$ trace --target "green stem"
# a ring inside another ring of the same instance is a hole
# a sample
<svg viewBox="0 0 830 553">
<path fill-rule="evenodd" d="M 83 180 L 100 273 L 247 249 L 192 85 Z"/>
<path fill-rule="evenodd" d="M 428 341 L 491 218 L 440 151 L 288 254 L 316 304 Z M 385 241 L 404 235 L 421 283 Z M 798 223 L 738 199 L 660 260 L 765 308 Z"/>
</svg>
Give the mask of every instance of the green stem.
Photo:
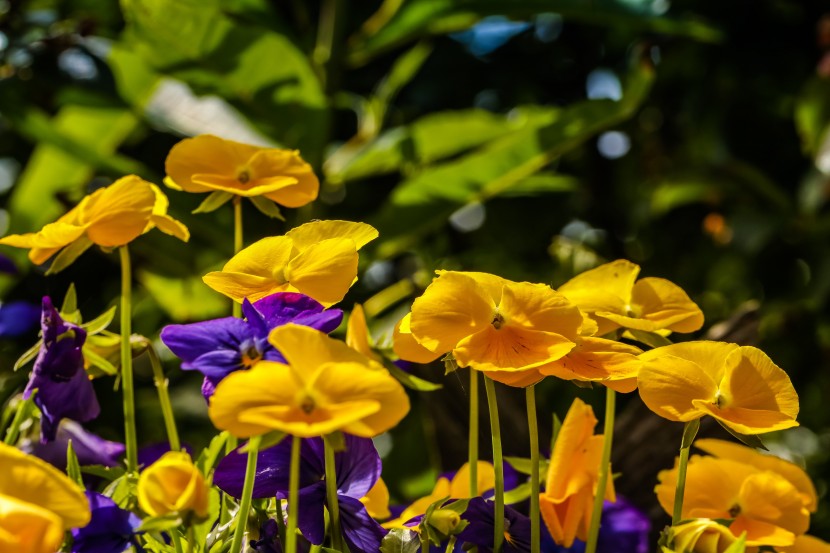
<svg viewBox="0 0 830 553">
<path fill-rule="evenodd" d="M 276 521 L 278 529 L 278 537 L 280 542 L 284 547 L 286 542 L 286 531 L 285 520 L 282 507 L 282 500 L 277 497 L 275 506 L 276 514 Z"/>
<path fill-rule="evenodd" d="M 451 535 L 448 541 L 447 548 L 446 546 L 445 553 L 453 553 L 454 549 L 457 539 L 455 535 Z"/>
<path fill-rule="evenodd" d="M 342 552 L 343 550 L 340 520 L 339 505 L 337 495 L 336 466 L 335 468 L 335 452 L 328 439 L 324 439 L 325 473 L 327 500 L 331 521 L 331 525 L 330 530 L 331 534 L 332 548 L 337 551 Z"/>
<path fill-rule="evenodd" d="M 687 468 L 691 446 L 697 433 L 700 423 L 700 419 L 696 419 L 685 423 L 684 427 L 683 438 L 680 450 L 679 462 L 672 518 L 672 525 L 677 525 L 682 519 L 682 512 Z"/>
<path fill-rule="evenodd" d="M 292 442 L 289 482 L 288 523 L 286 533 L 286 553 L 296 553 L 297 547 L 297 526 L 298 512 L 300 454 L 301 448 L 301 438 L 294 436 Z"/>
<path fill-rule="evenodd" d="M 121 344 L 121 370 L 125 435 L 127 473 L 133 473 L 137 471 L 137 441 L 132 359 L 132 353 L 130 341 L 132 332 L 131 327 L 131 265 L 128 247 L 124 245 L 119 248 L 121 268 L 121 305 L 120 322 Z"/>
<path fill-rule="evenodd" d="M 494 524 L 494 542 L 493 553 L 500 553 L 504 537 L 504 486 L 503 461 L 498 408 L 494 381 L 485 375 L 484 380 L 488 402 L 493 450 L 493 460 L 495 475 L 495 501 Z"/>
<path fill-rule="evenodd" d="M 16 411 L 11 424 L 6 432 L 4 443 L 8 445 L 15 445 L 19 437 L 20 432 L 20 428 L 23 422 L 30 417 L 34 407 L 34 398 L 37 391 L 36 389 L 29 398 L 24 400 L 21 400 L 16 407 Z"/>
<path fill-rule="evenodd" d="M 194 553 L 195 549 L 195 530 L 193 525 L 189 525 L 187 531 L 187 538 L 188 544 L 187 549 L 187 553 Z"/>
<path fill-rule="evenodd" d="M 531 385 L 526 388 L 526 400 L 528 427 L 530 442 L 531 476 L 530 505 L 531 539 L 531 553 L 540 553 L 540 510 L 539 503 L 540 485 L 539 462 L 539 450 L 538 429 L 536 408 L 535 385 Z"/>
<path fill-rule="evenodd" d="M 181 539 L 178 533 L 177 529 L 173 528 L 170 532 L 171 537 L 176 553 L 183 553 L 183 547 L 182 549 Z"/>
<path fill-rule="evenodd" d="M 470 367 L 469 422 L 468 453 L 469 479 L 469 489 L 470 497 L 474 497 L 478 495 L 478 477 L 477 472 L 479 448 L 478 442 L 479 434 L 479 394 L 478 390 L 479 386 L 478 372 Z"/>
<path fill-rule="evenodd" d="M 595 553 L 597 545 L 603 507 L 610 469 L 610 461 L 612 448 L 615 414 L 615 391 L 610 388 L 606 388 L 606 405 L 605 412 L 602 456 L 600 462 L 598 483 L 595 495 L 586 548 L 586 553 Z"/>
<path fill-rule="evenodd" d="M 421 547 L 421 553 L 429 553 L 430 548 L 429 545 L 430 544 L 428 536 L 426 534 L 426 529 L 421 531 L 420 539 Z"/>
<path fill-rule="evenodd" d="M 243 223 L 242 200 L 242 196 L 235 196 L 232 201 L 234 213 L 234 256 L 243 249 Z M 232 316 L 241 318 L 242 314 L 241 308 L 241 304 L 234 301 L 232 308 Z"/>
<path fill-rule="evenodd" d="M 250 439 L 248 445 L 248 454 L 245 477 L 239 509 L 237 516 L 235 532 L 233 538 L 230 553 L 240 553 L 242 546 L 243 538 L 247 532 L 247 522 L 251 506 L 253 489 L 255 478 L 257 463 L 257 458 L 261 436 L 257 436 Z"/>
<path fill-rule="evenodd" d="M 179 451 L 181 447 L 177 429 L 173 410 L 168 391 L 168 381 L 164 374 L 162 365 L 158 356 L 152 345 L 148 343 L 148 353 L 154 375 L 154 383 L 158 393 L 161 410 L 171 451 Z"/>
</svg>

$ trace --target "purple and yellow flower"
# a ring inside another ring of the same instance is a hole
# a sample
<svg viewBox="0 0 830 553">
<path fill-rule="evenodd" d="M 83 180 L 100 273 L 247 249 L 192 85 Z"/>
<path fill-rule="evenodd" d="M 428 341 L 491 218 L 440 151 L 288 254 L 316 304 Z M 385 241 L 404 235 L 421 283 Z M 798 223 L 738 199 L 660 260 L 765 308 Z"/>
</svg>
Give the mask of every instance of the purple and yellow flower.
<svg viewBox="0 0 830 553">
<path fill-rule="evenodd" d="M 251 304 L 246 298 L 241 308 L 245 319 L 230 317 L 182 325 L 168 325 L 161 331 L 161 339 L 183 362 L 181 366 L 182 370 L 197 370 L 205 376 L 202 390 L 205 398 L 211 397 L 216 385 L 229 374 L 239 370 L 248 369 L 261 360 L 284 363 L 285 359 L 279 351 L 268 342 L 268 334 L 275 328 L 290 323 L 311 327 L 326 333 L 331 332 L 341 323 L 343 312 L 337 309 L 325 310 L 321 304 L 305 295 L 289 292 L 283 292 L 270 295 Z"/>
<path fill-rule="evenodd" d="M 110 498 L 95 492 L 85 491 L 91 511 L 91 520 L 85 527 L 72 530 L 73 541 L 70 553 L 121 553 L 131 547 L 135 547 L 138 551 L 142 551 L 135 532 L 141 524 L 141 519 L 132 512 L 122 509 Z"/>
<path fill-rule="evenodd" d="M 48 296 L 44 296 L 42 306 L 41 325 L 43 340 L 30 380 L 22 396 L 27 399 L 36 391 L 35 402 L 41 412 L 41 441 L 45 443 L 55 439 L 58 425 L 63 417 L 82 422 L 92 420 L 98 416 L 100 409 L 93 387 L 84 368 L 82 348 L 86 338 L 86 331 L 77 325 L 63 321 Z"/>
<path fill-rule="evenodd" d="M 335 453 L 337 493 L 343 536 L 351 552 L 376 553 L 386 532 L 374 519 L 362 499 L 372 491 L 380 480 L 381 460 L 371 440 L 345 434 L 346 450 Z M 325 536 L 326 483 L 325 478 L 324 444 L 321 438 L 302 439 L 300 457 L 299 510 L 298 526 L 304 537 L 316 545 L 322 544 Z M 279 445 L 258 452 L 253 498 L 288 498 L 291 440 L 285 439 Z M 235 497 L 241 497 L 247 457 L 236 450 L 224 458 L 219 464 L 214 474 L 214 483 L 225 492 Z"/>
<path fill-rule="evenodd" d="M 475 497 L 470 500 L 466 510 L 462 515 L 462 519 L 468 521 L 467 526 L 456 535 L 459 542 L 477 546 L 479 550 L 492 551 L 494 546 L 495 506 L 494 502 L 480 497 Z M 505 553 L 527 553 L 531 551 L 531 523 L 529 518 L 509 506 L 504 507 L 504 540 L 501 551 Z"/>
</svg>

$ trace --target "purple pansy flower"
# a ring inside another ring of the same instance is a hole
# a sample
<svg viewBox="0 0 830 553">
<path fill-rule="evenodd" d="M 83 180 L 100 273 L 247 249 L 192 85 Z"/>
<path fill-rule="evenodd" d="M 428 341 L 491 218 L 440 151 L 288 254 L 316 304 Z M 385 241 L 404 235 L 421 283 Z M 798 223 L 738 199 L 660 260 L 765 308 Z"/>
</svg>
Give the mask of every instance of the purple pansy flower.
<svg viewBox="0 0 830 553">
<path fill-rule="evenodd" d="M 65 470 L 67 465 L 67 446 L 70 439 L 74 450 L 81 466 L 94 465 L 102 465 L 108 467 L 118 466 L 121 458 L 125 451 L 124 444 L 106 440 L 86 430 L 77 422 L 65 419 L 58 426 L 55 440 L 46 444 L 27 440 L 20 444 L 20 449 L 27 453 L 32 454 L 48 462 L 61 470 Z"/>
<path fill-rule="evenodd" d="M 262 553 L 283 553 L 282 544 L 280 540 L 278 524 L 275 519 L 269 519 L 261 525 L 259 540 L 250 540 L 250 547 L 255 551 Z"/>
<path fill-rule="evenodd" d="M 604 501 L 601 523 L 597 544 L 597 553 L 648 553 L 650 549 L 649 538 L 651 523 L 648 516 L 619 495 L 616 502 Z M 585 549 L 585 543 L 577 539 L 569 549 L 555 544 L 545 527 L 542 538 L 542 551 L 549 553 L 583 553 Z"/>
<path fill-rule="evenodd" d="M 85 527 L 72 530 L 73 541 L 71 553 L 120 553 L 132 546 L 136 547 L 137 551 L 143 551 L 138 542 L 135 535 L 136 529 L 141 525 L 141 519 L 133 513 L 119 508 L 112 499 L 95 492 L 85 491 L 91 510 L 91 521 Z"/>
<path fill-rule="evenodd" d="M 36 327 L 41 314 L 41 310 L 37 305 L 27 301 L 17 301 L 3 302 L 0 306 L 0 338 L 15 338 L 27 334 Z"/>
<path fill-rule="evenodd" d="M 368 513 L 360 500 L 375 485 L 381 474 L 381 461 L 371 439 L 345 435 L 346 450 L 335 454 L 338 502 L 340 511 L 342 534 L 351 552 L 376 553 L 386 532 Z M 302 439 L 301 450 L 298 526 L 303 535 L 314 545 L 322 544 L 325 536 L 324 507 L 326 503 L 324 444 L 321 438 Z M 253 494 L 253 498 L 288 498 L 291 443 L 291 439 L 287 438 L 275 446 L 259 452 Z M 224 458 L 218 465 L 214 474 L 214 483 L 225 492 L 237 498 L 241 496 L 245 472 L 247 456 L 239 453 L 238 449 Z"/>
<path fill-rule="evenodd" d="M 12 259 L 6 256 L 7 255 L 0 254 L 0 273 L 15 274 L 19 272 L 17 267 Z"/>
<path fill-rule="evenodd" d="M 82 348 L 86 338 L 86 331 L 77 325 L 63 321 L 47 295 L 42 300 L 41 325 L 43 341 L 28 384 L 23 393 L 24 400 L 29 398 L 36 389 L 35 402 L 41 412 L 41 442 L 46 443 L 55 440 L 59 420 L 65 417 L 82 422 L 90 421 L 99 415 L 100 408 L 91 383 L 84 368 Z"/>
<path fill-rule="evenodd" d="M 466 520 L 470 523 L 457 535 L 458 542 L 469 544 L 476 546 L 481 550 L 491 551 L 494 545 L 495 505 L 493 501 L 478 497 L 471 499 L 462 519 Z M 505 505 L 504 510 L 504 538 L 502 553 L 525 553 L 531 551 L 531 526 L 530 519 L 509 506 Z"/>
<path fill-rule="evenodd" d="M 338 309 L 325 310 L 321 304 L 309 297 L 298 293 L 285 292 L 270 295 L 251 304 L 246 298 L 241 306 L 245 319 L 229 317 L 182 325 L 168 325 L 161 331 L 161 339 L 173 353 L 183 360 L 181 369 L 199 371 L 206 377 L 201 390 L 206 399 L 212 395 L 216 385 L 229 374 L 235 371 L 249 368 L 259 360 L 285 362 L 284 358 L 267 340 L 271 329 L 290 323 L 311 327 L 327 333 L 338 327 L 344 314 Z"/>
</svg>

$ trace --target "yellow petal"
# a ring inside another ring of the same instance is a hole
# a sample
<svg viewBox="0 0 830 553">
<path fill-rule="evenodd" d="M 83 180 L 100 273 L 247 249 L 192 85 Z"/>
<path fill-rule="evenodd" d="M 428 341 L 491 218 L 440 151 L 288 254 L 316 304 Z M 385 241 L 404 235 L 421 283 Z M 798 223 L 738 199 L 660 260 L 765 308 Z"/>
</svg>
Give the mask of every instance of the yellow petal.
<svg viewBox="0 0 830 553">
<path fill-rule="evenodd" d="M 632 298 L 632 304 L 635 310 L 639 310 L 638 317 L 657 324 L 657 328 L 665 328 L 678 332 L 692 332 L 700 329 L 704 321 L 703 314 L 700 309 L 679 286 L 665 279 L 649 277 L 641 279 L 634 284 Z"/>
<path fill-rule="evenodd" d="M 769 357 L 760 350 L 750 346 L 743 346 L 729 357 L 740 357 L 740 361 L 728 363 L 731 367 L 719 389 L 724 400 L 721 405 L 746 409 L 776 411 L 793 420 L 797 417 L 799 406 L 798 396 L 787 374 L 772 362 Z"/>
<path fill-rule="evenodd" d="M 696 399 L 712 403 L 717 394 L 717 383 L 698 364 L 686 359 L 672 355 L 665 355 L 658 357 L 646 356 L 649 351 L 639 357 L 645 361 L 638 375 L 638 385 L 640 397 L 649 409 L 668 420 L 685 422 L 702 417 L 704 413 L 695 403 Z"/>
<path fill-rule="evenodd" d="M 231 258 L 223 267 L 223 271 L 245 273 L 270 278 L 277 282 L 285 282 L 284 271 L 292 255 L 293 243 L 290 239 L 284 236 L 277 236 L 262 239 L 243 249 Z"/>
<path fill-rule="evenodd" d="M 830 544 L 816 537 L 808 535 L 796 536 L 794 543 L 790 546 L 775 548 L 781 553 L 830 553 Z"/>
<path fill-rule="evenodd" d="M 253 302 L 277 292 L 288 291 L 297 291 L 290 287 L 288 283 L 280 284 L 270 278 L 266 277 L 237 272 L 220 271 L 207 273 L 202 279 L 205 284 L 214 290 L 240 303 L 246 298 Z"/>
<path fill-rule="evenodd" d="M 91 515 L 87 500 L 80 488 L 65 475 L 46 462 L 26 454 L 11 446 L 0 443 L 0 494 L 8 496 L 49 510 L 62 519 L 66 527 L 83 527 L 90 521 Z"/>
<path fill-rule="evenodd" d="M 593 502 L 593 496 L 587 488 L 579 493 L 571 496 L 560 502 L 553 501 L 547 494 L 540 494 L 540 513 L 552 537 L 557 544 L 567 548 L 572 546 L 576 538 L 586 539 L 587 527 L 590 517 L 590 512 Z"/>
<path fill-rule="evenodd" d="M 186 512 L 191 512 L 201 519 L 208 515 L 208 487 L 202 474 L 192 461 L 188 452 L 172 451 L 166 453 L 154 463 L 143 470 L 139 478 L 137 489 L 139 504 L 144 511 L 153 516 L 164 516 L 177 513 L 187 516 Z"/>
<path fill-rule="evenodd" d="M 427 364 L 448 352 L 433 352 L 425 348 L 418 343 L 410 331 L 410 325 L 411 313 L 407 313 L 405 317 L 397 323 L 393 332 L 393 349 L 395 353 L 400 359 L 417 363 Z"/>
<path fill-rule="evenodd" d="M 286 280 L 300 291 L 328 307 L 342 300 L 356 279 L 358 264 L 358 256 L 354 241 L 347 239 L 333 238 L 324 240 L 305 249 L 290 261 L 284 272 Z"/>
<path fill-rule="evenodd" d="M 565 336 L 572 340 L 578 336 L 580 328 L 583 324 L 583 317 L 579 309 L 564 296 L 554 291 L 546 285 L 523 282 L 517 283 L 506 281 L 503 287 L 498 307 L 498 311 L 508 325 L 525 327 L 531 329 L 552 332 Z"/>
<path fill-rule="evenodd" d="M 799 491 L 784 477 L 772 472 L 759 472 L 748 477 L 743 481 L 740 492 L 740 509 L 741 515 L 753 520 L 771 523 L 796 535 L 804 534 L 809 527 L 810 512 L 804 507 Z"/>
<path fill-rule="evenodd" d="M 387 375 L 384 369 L 340 340 L 333 339 L 321 331 L 305 326 L 290 324 L 286 324 L 272 330 L 269 336 L 269 341 L 275 348 L 281 352 L 287 361 L 296 372 L 297 377 L 305 381 L 310 378 L 321 365 L 333 362 L 343 362 L 361 364 L 365 369 L 377 370 Z"/>
<path fill-rule="evenodd" d="M 746 546 L 755 546 L 766 545 L 776 547 L 792 545 L 796 539 L 794 534 L 774 524 L 757 520 L 742 516 L 738 516 L 730 525 L 729 529 L 734 535 L 739 536 L 746 533 Z"/>
<path fill-rule="evenodd" d="M 493 380 L 512 387 L 527 387 L 537 383 L 544 379 L 545 375 L 541 374 L 537 369 L 528 369 L 517 372 L 497 371 L 483 371 L 484 375 Z"/>
<path fill-rule="evenodd" d="M 691 341 L 660 347 L 647 351 L 640 355 L 641 360 L 646 361 L 665 355 L 669 355 L 688 360 L 696 364 L 716 382 L 720 382 L 723 378 L 725 373 L 725 361 L 732 352 L 740 347 L 736 344 L 713 341 Z"/>
<path fill-rule="evenodd" d="M 712 439 L 699 439 L 694 442 L 696 447 L 716 457 L 733 460 L 751 465 L 761 470 L 774 472 L 784 477 L 798 489 L 805 506 L 811 512 L 815 512 L 817 505 L 817 492 L 809 476 L 804 470 L 796 464 L 769 454 L 763 454 L 752 448 L 724 440 Z"/>
<path fill-rule="evenodd" d="M 47 509 L 37 505 L 21 501 L 13 497 L 0 494 L 0 551 L 11 553 L 53 553 L 58 550 L 64 537 L 63 521 L 58 516 Z"/>
<path fill-rule="evenodd" d="M 733 518 L 729 511 L 737 506 L 742 482 L 748 476 L 757 472 L 753 467 L 731 460 L 708 457 L 693 456 L 688 463 L 682 515 L 682 518 L 702 518 L 725 519 Z M 659 502 L 667 513 L 672 513 L 677 479 L 677 466 L 673 469 L 661 471 L 658 475 L 658 485 L 654 488 Z"/>
<path fill-rule="evenodd" d="M 323 220 L 306 223 L 287 232 L 286 236 L 292 240 L 295 247 L 301 252 L 314 245 L 324 240 L 339 238 L 352 240 L 355 244 L 355 249 L 358 250 L 371 241 L 378 237 L 378 231 L 366 223 L 336 220 Z"/>
<path fill-rule="evenodd" d="M 360 501 L 365 505 L 368 515 L 374 518 L 380 520 L 386 519 L 390 517 L 391 513 L 389 509 L 389 502 L 390 498 L 388 488 L 382 478 L 379 478 L 374 485 Z"/>
<path fill-rule="evenodd" d="M 150 223 L 166 234 L 173 236 L 184 242 L 188 242 L 190 237 L 189 230 L 184 224 L 168 215 L 152 215 L 150 219 Z"/>
<path fill-rule="evenodd" d="M 598 381 L 606 384 L 610 381 L 625 381 L 623 388 L 627 391 L 633 391 L 636 387 L 636 379 L 643 362 L 636 356 L 642 352 L 639 348 L 611 340 L 591 337 L 579 338 L 576 346 L 563 358 L 537 368 L 543 375 L 552 375 L 567 380 Z"/>
<path fill-rule="evenodd" d="M 355 304 L 347 323 L 346 339 L 345 340 L 347 345 L 369 358 L 380 361 L 373 349 L 364 311 L 360 304 Z"/>
<path fill-rule="evenodd" d="M 310 164 L 304 161 L 296 150 L 267 149 L 259 152 L 251 158 L 249 165 L 253 179 L 257 181 L 278 175 L 291 180 L 291 184 L 266 194 L 269 199 L 287 207 L 300 207 L 316 199 L 319 191 L 319 182 Z"/>
<path fill-rule="evenodd" d="M 739 433 L 748 434 L 757 434 L 781 430 L 796 427 L 799 423 L 778 411 L 773 411 L 735 407 L 719 407 L 711 401 L 696 400 L 692 403 L 698 410 L 712 416 Z"/>
<path fill-rule="evenodd" d="M 297 184 L 296 179 L 283 176 L 275 176 L 268 178 L 262 178 L 255 181 L 249 181 L 245 183 L 241 183 L 238 177 L 212 175 L 210 174 L 195 174 L 191 177 L 193 183 L 208 190 L 226 192 L 244 197 L 269 196 L 288 187 L 291 187 Z"/>
<path fill-rule="evenodd" d="M 261 149 L 257 147 L 228 140 L 211 135 L 201 135 L 196 137 L 183 140 L 174 146 L 170 151 L 165 163 L 165 169 L 170 181 L 183 190 L 189 192 L 205 192 L 211 190 L 205 185 L 193 182 L 192 178 L 195 174 L 214 175 L 221 177 L 236 177 L 244 168 L 249 159 Z"/>
<path fill-rule="evenodd" d="M 607 312 L 621 314 L 626 314 L 630 305 L 634 283 L 640 270 L 639 266 L 626 260 L 616 260 L 577 275 L 572 279 L 558 288 L 558 291 L 564 295 L 586 313 Z M 600 327 L 599 334 L 604 334 L 613 329 L 599 321 Z"/>
<path fill-rule="evenodd" d="M 735 537 L 726 526 L 719 524 L 713 520 L 705 518 L 700 518 L 672 527 L 670 531 L 672 537 L 674 550 L 680 552 L 692 551 L 696 553 L 722 553 L 735 541 Z"/>
<path fill-rule="evenodd" d="M 470 491 L 470 467 L 469 463 L 464 463 L 459 469 L 450 483 L 449 497 L 456 499 L 462 499 L 480 496 L 495 487 L 495 471 L 493 465 L 488 462 L 479 460 L 477 463 L 477 469 L 476 473 L 477 477 L 476 489 L 473 494 Z"/>
<path fill-rule="evenodd" d="M 462 367 L 470 366 L 476 370 L 487 371 L 519 371 L 540 366 L 565 355 L 574 347 L 574 343 L 558 334 L 507 325 L 498 330 L 491 326 L 460 341 L 453 351 L 457 363 Z"/>
<path fill-rule="evenodd" d="M 577 397 L 573 402 L 563 422 L 554 446 L 547 476 L 545 495 L 555 502 L 559 502 L 587 487 L 592 490 L 593 484 L 597 477 L 599 468 L 598 463 L 594 466 L 588 463 L 589 450 L 597 446 L 593 433 L 597 420 L 591 407 Z M 598 436 L 600 449 L 603 437 Z"/>
<path fill-rule="evenodd" d="M 462 273 L 454 272 L 444 272 L 436 278 L 413 304 L 410 325 L 410 329 L 417 342 L 427 349 L 435 353 L 452 351 L 460 341 L 467 337 L 491 326 L 496 310 L 497 303 L 483 287 L 470 277 Z"/>
</svg>

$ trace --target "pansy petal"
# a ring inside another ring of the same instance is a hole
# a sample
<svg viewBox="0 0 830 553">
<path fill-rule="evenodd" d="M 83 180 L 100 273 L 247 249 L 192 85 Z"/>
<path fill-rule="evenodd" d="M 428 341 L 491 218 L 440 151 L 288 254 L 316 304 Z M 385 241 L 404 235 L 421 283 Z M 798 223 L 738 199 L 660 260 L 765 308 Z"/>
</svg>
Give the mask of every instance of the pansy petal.
<svg viewBox="0 0 830 553">
<path fill-rule="evenodd" d="M 678 332 L 693 332 L 700 329 L 704 321 L 703 313 L 697 305 L 691 300 L 683 289 L 668 280 L 660 278 L 649 277 L 638 280 L 633 286 L 632 304 L 640 311 L 638 315 L 643 319 L 658 323 L 659 328 L 665 328 Z"/>
<path fill-rule="evenodd" d="M 541 374 L 538 369 L 532 368 L 516 372 L 500 371 L 483 371 L 484 375 L 493 380 L 512 387 L 519 387 L 524 388 L 536 384 L 545 378 L 545 375 Z"/>
<path fill-rule="evenodd" d="M 236 175 L 243 165 L 260 149 L 254 146 L 223 139 L 212 135 L 201 135 L 196 137 L 183 140 L 178 143 L 171 149 L 165 162 L 165 169 L 168 176 L 179 188 L 188 192 L 203 192 L 211 190 L 203 185 L 196 184 L 191 180 L 194 174 Z"/>
<path fill-rule="evenodd" d="M 775 548 L 782 553 L 830 553 L 830 543 L 824 541 L 816 537 L 808 535 L 804 535 L 795 537 L 795 542 L 790 546 L 789 546 Z"/>
<path fill-rule="evenodd" d="M 286 283 L 280 284 L 268 277 L 237 272 L 217 271 L 204 275 L 202 279 L 205 284 L 214 290 L 240 303 L 247 297 L 252 302 L 277 292 L 285 291 L 289 287 Z"/>
<path fill-rule="evenodd" d="M 692 456 L 688 464 L 682 516 L 686 518 L 732 518 L 729 514 L 739 496 L 741 483 L 747 476 L 757 471 L 752 467 L 735 461 L 718 459 L 707 457 Z M 667 513 L 671 513 L 673 508 L 678 470 L 676 465 L 674 469 L 661 471 L 658 475 L 658 484 L 655 489 L 658 501 Z"/>
<path fill-rule="evenodd" d="M 694 400 L 693 405 L 699 411 L 710 415 L 724 423 L 728 427 L 742 434 L 757 434 L 787 429 L 799 426 L 798 422 L 779 411 L 739 408 L 741 407 L 719 407 L 710 401 L 702 400 Z"/>
<path fill-rule="evenodd" d="M 348 320 L 346 336 L 346 344 L 368 357 L 378 359 L 370 343 L 370 337 L 365 315 L 363 308 L 360 304 L 355 304 Z"/>
<path fill-rule="evenodd" d="M 259 179 L 242 184 L 238 178 L 208 174 L 194 174 L 192 182 L 207 189 L 214 191 L 226 192 L 240 196 L 245 197 L 267 196 L 297 184 L 296 178 L 278 175 Z"/>
<path fill-rule="evenodd" d="M 304 487 L 299 490 L 298 506 L 298 527 L 305 538 L 315 545 L 322 545 L 325 535 L 325 515 L 324 506 L 326 502 L 326 487 L 325 482 L 321 480 L 311 485 Z"/>
<path fill-rule="evenodd" d="M 324 308 L 319 302 L 308 296 L 298 293 L 284 292 L 282 293 L 276 293 L 256 301 L 253 306 L 271 326 L 277 326 L 290 322 L 297 317 L 306 314 L 317 314 L 323 312 Z"/>
<path fill-rule="evenodd" d="M 374 367 L 380 370 L 380 366 L 376 364 L 370 364 L 370 360 L 341 341 L 334 339 L 319 331 L 306 327 L 293 324 L 288 324 L 274 329 L 269 336 L 270 343 L 276 348 L 283 353 L 288 362 L 298 373 L 303 378 L 314 373 L 317 368 L 326 363 L 335 362 L 360 363 L 368 368 Z"/>
<path fill-rule="evenodd" d="M 671 355 L 664 355 L 656 358 L 646 359 L 638 374 L 638 385 L 640 397 L 649 409 L 668 420 L 684 422 L 702 417 L 703 412 L 694 404 L 694 400 L 713 401 L 718 392 L 716 382 L 697 363 Z"/>
<path fill-rule="evenodd" d="M 794 420 L 797 416 L 799 409 L 798 396 L 787 374 L 772 362 L 769 357 L 760 350 L 750 346 L 743 346 L 729 357 L 741 356 L 739 362 L 729 363 L 731 368 L 720 387 L 726 406 L 739 408 L 777 411 Z"/>
<path fill-rule="evenodd" d="M 740 513 L 748 518 L 772 523 L 797 535 L 805 533 L 810 526 L 810 513 L 804 506 L 799 492 L 790 482 L 780 475 L 772 472 L 760 472 L 745 478 L 741 486 L 740 497 Z"/>
<path fill-rule="evenodd" d="M 366 508 L 368 514 L 373 518 L 379 520 L 387 519 L 391 517 L 391 513 L 389 509 L 389 503 L 390 497 L 388 488 L 382 478 L 379 478 L 374 485 L 360 500 Z"/>
<path fill-rule="evenodd" d="M 244 248 L 228 261 L 223 268 L 223 272 L 236 272 L 265 277 L 278 281 L 277 276 L 283 272 L 291 256 L 293 245 L 292 240 L 284 236 L 278 236 L 264 238 Z"/>
<path fill-rule="evenodd" d="M 184 224 L 168 215 L 152 215 L 150 218 L 150 222 L 160 230 L 166 234 L 173 236 L 184 242 L 188 242 L 190 237 L 190 233 L 188 228 Z"/>
<path fill-rule="evenodd" d="M 316 199 L 319 191 L 319 182 L 310 164 L 304 161 L 296 150 L 278 149 L 265 149 L 258 152 L 250 159 L 249 164 L 253 179 L 259 181 L 263 176 L 274 175 L 280 175 L 291 179 L 291 184 L 266 195 L 269 199 L 287 207 L 300 207 Z"/>
<path fill-rule="evenodd" d="M 568 380 L 599 381 L 605 384 L 610 380 L 619 381 L 624 380 L 631 383 L 634 378 L 634 387 L 636 387 L 636 377 L 642 364 L 641 360 L 636 357 L 642 350 L 630 345 L 607 339 L 590 337 L 584 337 L 579 339 L 576 345 L 566 356 L 537 368 L 543 375 L 551 375 Z"/>
<path fill-rule="evenodd" d="M 46 508 L 11 497 L 0 494 L 0 551 L 31 553 L 46 553 L 58 550 L 64 537 L 64 531 L 62 519 Z"/>
<path fill-rule="evenodd" d="M 347 239 L 353 242 L 357 251 L 369 242 L 378 237 L 378 231 L 367 223 L 336 220 L 322 220 L 306 223 L 287 232 L 286 236 L 292 240 L 295 247 L 301 252 L 322 241 L 332 239 Z"/>
<path fill-rule="evenodd" d="M 600 266 L 577 275 L 558 288 L 559 292 L 575 303 L 584 311 L 591 313 L 598 311 L 607 311 L 617 313 L 626 313 L 626 307 L 630 304 L 633 287 L 640 270 L 639 266 L 626 260 L 620 259 Z"/>
<path fill-rule="evenodd" d="M 640 360 L 647 361 L 666 355 L 677 357 L 690 361 L 698 365 L 714 381 L 719 383 L 724 377 L 726 366 L 725 362 L 732 352 L 739 348 L 738 344 L 713 341 L 693 341 L 674 344 L 653 349 L 640 354 Z"/>
<path fill-rule="evenodd" d="M 299 291 L 315 299 L 325 306 L 329 306 L 342 300 L 357 278 L 358 256 L 354 241 L 343 239 L 328 239 L 309 246 L 290 261 L 284 272 L 286 280 Z"/>
<path fill-rule="evenodd" d="M 519 371 L 540 366 L 562 357 L 572 350 L 575 344 L 564 336 L 555 333 L 507 325 L 497 330 L 491 326 L 461 340 L 453 351 L 458 365 L 464 367 L 469 366 L 477 370 L 486 371 Z"/>
<path fill-rule="evenodd" d="M 341 519 L 341 526 L 343 537 L 347 544 L 349 551 L 363 553 L 374 553 L 380 550 L 380 545 L 383 538 L 387 533 L 368 513 L 365 506 L 356 498 L 342 495 L 338 495 Z"/>
<path fill-rule="evenodd" d="M 578 308 L 563 295 L 553 290 L 548 286 L 540 284 L 506 282 L 503 288 L 498 310 L 499 314 L 503 316 L 508 325 L 518 325 L 532 329 L 556 332 L 572 339 L 576 337 L 583 322 L 583 317 Z"/>
<path fill-rule="evenodd" d="M 756 546 L 765 545 L 774 547 L 778 547 L 792 545 L 795 541 L 796 536 L 791 532 L 774 524 L 745 517 L 739 516 L 730 524 L 729 529 L 734 535 L 739 536 L 746 533 L 746 546 Z"/>
<path fill-rule="evenodd" d="M 346 450 L 336 453 L 335 458 L 338 494 L 359 499 L 368 493 L 380 476 L 381 472 L 381 459 L 371 439 L 349 435 L 345 435 Z"/>
<path fill-rule="evenodd" d="M 189 363 L 206 354 L 217 350 L 238 351 L 240 344 L 245 340 L 251 338 L 251 331 L 243 320 L 233 317 L 227 317 L 218 319 L 194 323 L 168 325 L 163 328 L 160 335 L 162 342 L 178 357 L 184 361 Z"/>
<path fill-rule="evenodd" d="M 393 350 L 400 359 L 423 364 L 430 363 L 447 352 L 433 352 L 425 348 L 419 344 L 411 333 L 409 328 L 411 317 L 411 313 L 407 313 L 407 315 L 397 323 L 393 332 Z"/>
</svg>

